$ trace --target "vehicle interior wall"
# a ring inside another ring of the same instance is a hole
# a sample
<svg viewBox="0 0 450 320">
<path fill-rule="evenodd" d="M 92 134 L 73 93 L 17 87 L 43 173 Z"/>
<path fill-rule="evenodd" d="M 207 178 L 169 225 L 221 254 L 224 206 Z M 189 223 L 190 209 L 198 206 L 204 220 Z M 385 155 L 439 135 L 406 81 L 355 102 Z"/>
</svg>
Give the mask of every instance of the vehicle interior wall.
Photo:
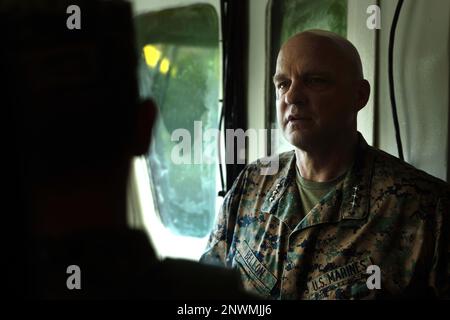
<svg viewBox="0 0 450 320">
<path fill-rule="evenodd" d="M 448 180 L 448 154 L 449 62 L 449 24 L 450 2 L 435 0 L 426 1 L 414 0 L 408 0 L 404 2 L 398 22 L 394 54 L 394 74 L 399 121 L 405 160 L 411 164 L 443 180 Z M 381 21 L 379 59 L 379 94 L 377 139 L 379 148 L 397 156 L 395 135 L 390 107 L 387 66 L 389 30 L 395 8 L 396 1 L 382 0 L 381 5 L 382 16 Z"/>
<path fill-rule="evenodd" d="M 449 97 L 448 93 L 449 83 L 449 23 L 450 3 L 445 1 L 428 1 L 406 0 L 403 5 L 397 25 L 393 67 L 399 122 L 405 161 L 441 179 L 448 181 L 448 117 Z M 358 49 L 361 55 L 365 74 L 372 87 L 371 97 L 367 105 L 358 115 L 358 128 L 369 143 L 393 155 L 398 156 L 389 92 L 388 71 L 388 47 L 390 30 L 397 2 L 382 0 L 377 3 L 381 9 L 381 27 L 377 38 L 374 31 L 364 27 L 368 16 L 366 10 L 372 1 L 349 0 L 348 22 L 348 37 Z"/>
</svg>

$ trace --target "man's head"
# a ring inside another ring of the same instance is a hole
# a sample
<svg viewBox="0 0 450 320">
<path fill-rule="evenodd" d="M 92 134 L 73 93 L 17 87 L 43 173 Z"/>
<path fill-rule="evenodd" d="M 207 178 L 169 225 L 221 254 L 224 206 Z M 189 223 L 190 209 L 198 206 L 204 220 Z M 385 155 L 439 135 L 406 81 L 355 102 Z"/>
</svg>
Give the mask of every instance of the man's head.
<svg viewBox="0 0 450 320">
<path fill-rule="evenodd" d="M 2 38 L 6 44 L 1 50 L 2 88 L 7 96 L 6 100 L 14 109 L 22 175 L 29 199 L 33 219 L 45 223 L 42 215 L 50 215 L 51 209 L 60 204 L 55 216 L 47 219 L 60 223 L 83 224 L 84 220 L 97 217 L 106 225 L 111 221 L 126 221 L 125 209 L 116 214 L 111 212 L 102 216 L 99 209 L 101 201 L 110 201 L 113 207 L 117 207 L 118 198 L 124 198 L 130 162 L 133 156 L 145 154 L 148 150 L 155 109 L 152 101 L 138 102 L 139 98 L 136 69 L 137 59 L 134 43 L 133 23 L 130 4 L 120 1 L 78 1 L 81 11 L 81 30 L 69 30 L 66 26 L 67 15 L 66 10 L 71 1 L 48 0 L 22 6 L 16 10 L 7 10 L 5 16 L 14 27 L 3 21 Z M 97 214 L 86 213 L 84 218 L 82 204 L 93 209 Z M 75 216 L 67 212 L 72 209 L 79 212 Z"/>
<path fill-rule="evenodd" d="M 66 26 L 66 1 L 47 0 L 48 5 L 40 9 L 24 8 L 16 19 L 25 21 L 12 36 L 11 53 L 14 57 L 14 79 L 10 79 L 20 126 L 23 147 L 33 178 L 52 183 L 54 178 L 78 177 L 82 174 L 91 175 L 107 170 L 114 171 L 124 162 L 147 151 L 155 108 L 151 102 L 139 102 L 136 68 L 137 56 L 135 49 L 132 17 L 130 5 L 121 1 L 85 1 L 80 3 L 82 23 L 80 30 L 69 30 Z M 34 19 L 40 20 L 33 30 Z"/>
<path fill-rule="evenodd" d="M 324 148 L 344 139 L 356 131 L 356 120 L 357 112 L 365 106 L 368 100 L 370 92 L 370 85 L 363 77 L 362 67 L 359 55 L 355 47 L 347 40 L 334 33 L 320 30 L 311 30 L 294 35 L 283 45 L 278 55 L 274 82 L 277 100 L 277 113 L 279 124 L 287 141 L 298 148 L 307 151 L 317 148 Z"/>
</svg>

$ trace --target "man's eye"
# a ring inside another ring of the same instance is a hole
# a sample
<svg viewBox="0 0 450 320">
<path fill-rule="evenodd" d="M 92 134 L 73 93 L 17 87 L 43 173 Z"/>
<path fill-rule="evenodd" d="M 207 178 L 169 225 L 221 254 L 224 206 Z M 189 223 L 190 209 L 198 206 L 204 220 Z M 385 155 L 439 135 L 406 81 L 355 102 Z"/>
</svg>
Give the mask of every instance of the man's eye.
<svg viewBox="0 0 450 320">
<path fill-rule="evenodd" d="M 280 90 L 284 90 L 287 86 L 288 85 L 286 81 L 282 81 L 284 82 L 280 82 L 277 86 L 278 89 Z"/>
<path fill-rule="evenodd" d="M 320 86 L 328 84 L 328 80 L 324 78 L 320 77 L 312 77 L 306 80 L 307 84 L 314 86 Z"/>
<path fill-rule="evenodd" d="M 325 79 L 321 78 L 314 78 L 310 79 L 310 82 L 314 84 L 314 83 L 318 84 L 325 83 L 326 81 Z"/>
</svg>

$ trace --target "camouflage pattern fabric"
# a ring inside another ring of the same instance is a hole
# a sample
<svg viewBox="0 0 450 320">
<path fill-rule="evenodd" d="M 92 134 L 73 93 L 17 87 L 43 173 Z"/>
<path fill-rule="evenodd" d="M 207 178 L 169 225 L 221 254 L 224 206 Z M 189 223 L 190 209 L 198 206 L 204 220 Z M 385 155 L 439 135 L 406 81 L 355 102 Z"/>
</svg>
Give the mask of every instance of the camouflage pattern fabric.
<svg viewBox="0 0 450 320">
<path fill-rule="evenodd" d="M 261 175 L 261 164 L 258 160 L 244 169 L 226 196 L 215 227 L 210 237 L 207 250 L 200 260 L 205 263 L 222 265 L 240 270 L 246 288 L 268 299 L 364 299 L 433 296 L 447 299 L 449 295 L 449 201 L 450 189 L 448 184 L 421 171 L 384 152 L 367 145 L 360 133 L 355 162 L 343 180 L 329 193 L 302 219 L 296 214 L 302 210 L 296 180 L 296 159 L 293 151 L 279 155 L 279 172 L 274 175 Z M 369 289 L 366 283 L 371 274 L 366 273 L 368 265 L 377 265 L 381 272 L 381 289 Z"/>
</svg>

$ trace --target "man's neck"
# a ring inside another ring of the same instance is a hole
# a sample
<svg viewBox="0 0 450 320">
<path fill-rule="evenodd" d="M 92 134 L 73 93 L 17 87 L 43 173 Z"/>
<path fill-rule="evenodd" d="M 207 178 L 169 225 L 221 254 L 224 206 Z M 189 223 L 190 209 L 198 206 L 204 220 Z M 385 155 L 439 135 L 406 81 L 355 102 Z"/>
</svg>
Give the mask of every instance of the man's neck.
<svg viewBox="0 0 450 320">
<path fill-rule="evenodd" d="M 322 149 L 321 148 L 313 149 L 307 151 L 296 148 L 295 150 L 296 158 L 296 163 L 303 178 L 311 181 L 324 182 L 332 180 L 340 176 L 345 173 L 353 162 L 358 139 L 357 132 L 354 132 L 351 136 L 345 139 L 341 139 L 337 142 Z"/>
</svg>

